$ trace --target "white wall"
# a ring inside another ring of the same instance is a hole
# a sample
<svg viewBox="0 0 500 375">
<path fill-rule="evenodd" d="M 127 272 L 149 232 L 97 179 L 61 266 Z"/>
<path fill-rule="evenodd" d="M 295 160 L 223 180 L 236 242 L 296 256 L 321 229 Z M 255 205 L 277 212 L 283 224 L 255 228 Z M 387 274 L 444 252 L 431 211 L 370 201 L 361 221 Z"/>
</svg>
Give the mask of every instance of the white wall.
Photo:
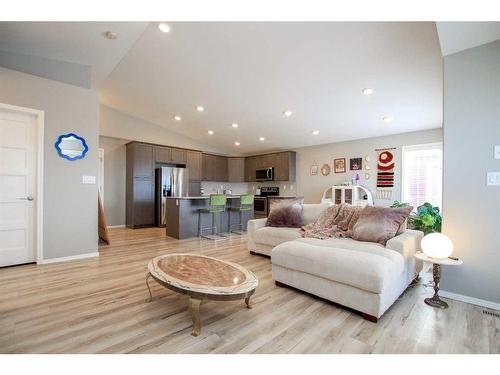
<svg viewBox="0 0 500 375">
<path fill-rule="evenodd" d="M 6 69 L 0 67 L 0 102 L 45 111 L 44 144 L 44 198 L 44 258 L 48 259 L 97 252 L 97 185 L 82 185 L 82 175 L 98 176 L 98 115 L 99 109 L 98 96 L 94 91 Z M 89 150 L 84 160 L 70 161 L 59 157 L 54 146 L 58 136 L 72 131 L 86 139 Z"/>
<path fill-rule="evenodd" d="M 395 200 L 401 200 L 401 166 L 402 146 L 438 142 L 442 141 L 442 128 L 423 131 L 399 134 L 395 135 L 363 139 L 352 141 L 327 144 L 296 149 L 297 155 L 297 176 L 295 188 L 297 195 L 304 196 L 307 203 L 314 203 L 319 202 L 324 191 L 331 186 L 353 178 L 358 171 L 349 171 L 349 158 L 363 157 L 363 170 L 359 172 L 361 179 L 360 184 L 369 188 L 373 195 L 376 205 L 389 205 Z M 377 155 L 376 149 L 396 147 L 393 151 L 395 158 L 395 183 L 391 200 L 385 200 L 375 199 Z M 325 163 L 329 164 L 331 169 L 330 175 L 324 177 L 320 172 L 314 176 L 310 176 L 310 168 L 314 163 L 320 167 Z M 333 173 L 333 161 L 337 158 L 346 158 L 346 173 Z M 364 158 L 370 156 L 370 171 L 365 170 L 366 162 Z M 365 172 L 370 172 L 370 179 L 365 179 Z M 393 126 L 398 126 L 396 121 Z"/>
<path fill-rule="evenodd" d="M 494 144 L 500 144 L 500 40 L 445 57 L 444 62 L 444 180 L 443 203 L 443 232 L 451 238 L 455 246 L 454 255 L 463 259 L 464 265 L 457 267 L 444 267 L 441 286 L 443 290 L 500 304 L 500 186 L 486 186 L 486 172 L 491 171 L 500 172 L 500 160 L 493 158 Z"/>
<path fill-rule="evenodd" d="M 128 140 L 119 139 L 101 136 L 99 139 L 99 148 L 104 149 L 104 209 L 106 224 L 110 226 L 125 225 L 126 219 L 126 149 L 125 144 L 129 142 Z"/>
</svg>

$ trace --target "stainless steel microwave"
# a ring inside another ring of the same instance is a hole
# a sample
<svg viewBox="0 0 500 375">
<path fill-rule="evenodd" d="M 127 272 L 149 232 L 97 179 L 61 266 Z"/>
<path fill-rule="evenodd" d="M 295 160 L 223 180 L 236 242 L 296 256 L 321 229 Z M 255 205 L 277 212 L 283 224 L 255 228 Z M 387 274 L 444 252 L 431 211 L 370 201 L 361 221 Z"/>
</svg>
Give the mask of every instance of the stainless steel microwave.
<svg viewBox="0 0 500 375">
<path fill-rule="evenodd" d="M 266 168 L 256 169 L 256 180 L 259 181 L 273 181 L 274 179 L 274 168 L 272 167 L 268 168 Z"/>
</svg>

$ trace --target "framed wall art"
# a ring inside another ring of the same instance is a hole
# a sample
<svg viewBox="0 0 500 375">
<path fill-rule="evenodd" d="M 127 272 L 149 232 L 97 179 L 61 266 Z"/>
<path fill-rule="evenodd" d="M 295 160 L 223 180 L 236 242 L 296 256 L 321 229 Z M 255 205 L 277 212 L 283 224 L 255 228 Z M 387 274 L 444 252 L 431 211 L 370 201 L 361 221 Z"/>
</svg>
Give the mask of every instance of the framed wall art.
<svg viewBox="0 0 500 375">
<path fill-rule="evenodd" d="M 313 176 L 317 175 L 318 173 L 318 169 L 319 169 L 318 165 L 312 165 L 310 168 L 310 175 Z"/>
<path fill-rule="evenodd" d="M 346 171 L 346 159 L 344 158 L 337 158 L 339 159 L 334 159 L 334 173 L 345 173 Z"/>
<path fill-rule="evenodd" d="M 350 170 L 354 171 L 361 170 L 362 170 L 362 158 L 351 158 L 350 161 Z"/>
</svg>

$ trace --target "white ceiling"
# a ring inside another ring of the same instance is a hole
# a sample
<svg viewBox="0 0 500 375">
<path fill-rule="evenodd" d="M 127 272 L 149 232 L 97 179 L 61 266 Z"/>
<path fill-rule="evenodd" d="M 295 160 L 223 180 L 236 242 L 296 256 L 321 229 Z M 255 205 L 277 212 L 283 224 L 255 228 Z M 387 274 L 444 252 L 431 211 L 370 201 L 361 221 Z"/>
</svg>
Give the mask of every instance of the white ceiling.
<svg viewBox="0 0 500 375">
<path fill-rule="evenodd" d="M 98 88 L 133 45 L 148 26 L 148 22 L 0 22 L 0 50 L 38 56 L 58 60 L 92 66 L 92 86 Z M 118 39 L 112 41 L 103 37 L 103 33 L 110 30 L 114 31 L 119 35 Z"/>
<path fill-rule="evenodd" d="M 491 42 L 500 39 L 500 22 L 436 22 L 442 53 L 445 56 L 470 48 Z"/>
<path fill-rule="evenodd" d="M 228 153 L 249 153 L 297 147 L 440 127 L 442 123 L 442 59 L 434 23 L 211 23 L 171 23 L 172 31 L 168 34 L 161 33 L 152 23 L 102 86 L 101 98 L 106 105 L 148 120 L 212 145 Z M 374 88 L 377 92 L 369 97 L 362 95 L 361 90 L 366 87 Z M 393 123 L 384 123 L 381 118 L 387 115 L 395 116 Z M 287 118 L 282 115 L 284 109 L 293 110 L 293 116 Z M 195 110 L 196 105 L 205 106 L 205 112 L 200 113 Z M 182 116 L 182 122 L 173 121 L 176 114 Z M 312 136 L 311 130 L 320 130 L 320 135 Z M 215 130 L 215 135 L 207 136 L 208 129 Z M 236 130 L 229 125 L 234 122 L 240 125 Z M 258 142 L 258 136 L 266 137 L 266 142 Z M 235 141 L 242 142 L 240 147 L 233 146 Z"/>
<path fill-rule="evenodd" d="M 229 154 L 244 154 L 312 145 L 442 127 L 442 60 L 435 22 L 395 23 L 364 22 L 356 23 L 273 22 L 269 23 L 174 22 L 170 34 L 160 33 L 156 24 L 134 23 L 0 23 L 0 49 L 91 65 L 94 71 L 94 87 L 98 87 L 103 104 L 191 137 Z M 120 37 L 113 42 L 101 36 L 106 30 L 116 31 Z M 361 90 L 366 87 L 375 88 L 375 94 L 363 96 Z M 395 117 L 390 124 L 381 120 L 386 114 Z M 294 112 L 288 119 L 281 113 L 288 108 Z M 194 109 L 201 104 L 206 108 L 202 114 Z M 182 116 L 182 122 L 173 121 L 174 115 Z M 215 135 L 207 136 L 208 129 L 215 130 Z M 229 126 L 234 122 L 239 124 L 238 130 Z M 320 130 L 319 136 L 312 135 L 311 130 Z M 258 140 L 259 135 L 267 138 L 263 143 Z M 235 141 L 242 142 L 240 147 L 233 146 Z"/>
</svg>

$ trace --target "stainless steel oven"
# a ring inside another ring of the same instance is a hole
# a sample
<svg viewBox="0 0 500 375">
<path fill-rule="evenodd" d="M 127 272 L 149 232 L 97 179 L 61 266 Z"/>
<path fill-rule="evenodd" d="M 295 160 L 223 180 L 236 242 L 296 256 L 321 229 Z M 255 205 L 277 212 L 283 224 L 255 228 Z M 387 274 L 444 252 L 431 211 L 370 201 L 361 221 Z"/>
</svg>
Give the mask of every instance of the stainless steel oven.
<svg viewBox="0 0 500 375">
<path fill-rule="evenodd" d="M 258 181 L 273 181 L 274 179 L 274 168 L 272 167 L 268 168 L 264 168 L 256 169 L 256 174 L 255 174 L 257 182 Z"/>
<path fill-rule="evenodd" d="M 260 196 L 254 196 L 254 215 L 257 217 L 267 217 L 269 212 L 269 206 L 268 208 L 269 202 L 268 197 L 279 196 L 279 187 L 260 187 Z"/>
<path fill-rule="evenodd" d="M 268 202 L 267 197 L 261 197 L 255 196 L 254 199 L 254 214 L 257 216 L 267 216 L 267 206 Z"/>
</svg>

